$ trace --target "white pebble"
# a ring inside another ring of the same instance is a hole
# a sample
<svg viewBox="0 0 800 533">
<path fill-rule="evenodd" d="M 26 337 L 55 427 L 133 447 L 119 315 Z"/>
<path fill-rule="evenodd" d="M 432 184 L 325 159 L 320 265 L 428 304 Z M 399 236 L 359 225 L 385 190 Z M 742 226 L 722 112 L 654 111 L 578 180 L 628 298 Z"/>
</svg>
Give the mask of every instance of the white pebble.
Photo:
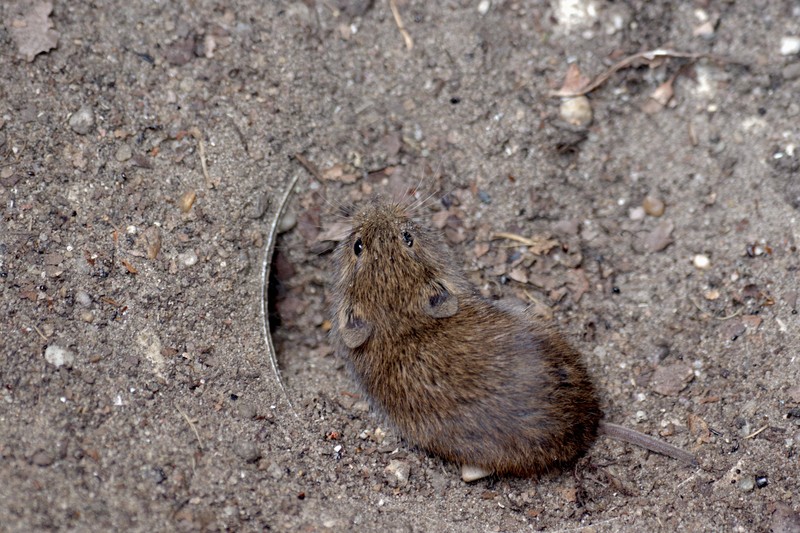
<svg viewBox="0 0 800 533">
<path fill-rule="evenodd" d="M 55 345 L 51 345 L 46 348 L 44 356 L 47 362 L 57 367 L 57 368 L 65 365 L 70 368 L 74 360 L 74 354 L 69 350 Z"/>
<path fill-rule="evenodd" d="M 800 53 L 800 37 L 789 36 L 781 37 L 780 48 L 780 54 L 785 56 L 794 55 Z"/>
<path fill-rule="evenodd" d="M 593 114 L 590 102 L 586 96 L 578 96 L 573 98 L 567 98 L 563 99 L 560 108 L 560 114 L 563 120 L 572 125 L 584 128 L 589 126 L 593 118 Z"/>
<path fill-rule="evenodd" d="M 479 14 L 484 15 L 487 13 L 491 5 L 491 4 L 490 0 L 481 0 L 478 6 L 478 10 Z"/>
<path fill-rule="evenodd" d="M 179 254 L 178 258 L 185 266 L 190 267 L 194 265 L 198 262 L 198 257 L 194 249 L 184 253 Z"/>
<path fill-rule="evenodd" d="M 78 290 L 75 296 L 75 300 L 81 305 L 85 307 L 89 307 L 92 302 L 91 296 L 87 292 L 83 290 Z"/>
<path fill-rule="evenodd" d="M 707 256 L 702 254 L 698 254 L 693 257 L 693 263 L 696 268 L 703 269 L 708 269 L 711 265 L 710 258 Z"/>
<path fill-rule="evenodd" d="M 646 217 L 646 212 L 642 206 L 638 206 L 629 210 L 629 219 L 636 221 L 642 220 Z"/>
<path fill-rule="evenodd" d="M 95 120 L 93 110 L 90 105 L 84 105 L 69 118 L 69 124 L 72 130 L 81 135 L 88 134 L 92 129 Z"/>
</svg>

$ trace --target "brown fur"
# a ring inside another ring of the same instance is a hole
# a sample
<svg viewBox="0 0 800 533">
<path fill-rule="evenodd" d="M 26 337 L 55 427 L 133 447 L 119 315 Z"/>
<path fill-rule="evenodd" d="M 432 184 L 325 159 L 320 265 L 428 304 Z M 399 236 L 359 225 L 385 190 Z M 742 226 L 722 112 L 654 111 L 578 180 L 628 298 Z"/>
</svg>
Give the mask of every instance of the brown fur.
<svg viewBox="0 0 800 533">
<path fill-rule="evenodd" d="M 413 222 L 403 206 L 376 200 L 355 217 L 351 233 L 338 247 L 335 256 L 334 337 L 358 383 L 374 405 L 383 411 L 409 441 L 456 464 L 475 466 L 501 474 L 535 475 L 576 460 L 596 439 L 601 412 L 595 390 L 578 353 L 554 330 L 538 324 L 524 311 L 498 305 L 479 296 L 453 262 L 450 251 L 439 234 Z M 358 257 L 353 250 L 358 239 L 363 247 Z"/>
</svg>

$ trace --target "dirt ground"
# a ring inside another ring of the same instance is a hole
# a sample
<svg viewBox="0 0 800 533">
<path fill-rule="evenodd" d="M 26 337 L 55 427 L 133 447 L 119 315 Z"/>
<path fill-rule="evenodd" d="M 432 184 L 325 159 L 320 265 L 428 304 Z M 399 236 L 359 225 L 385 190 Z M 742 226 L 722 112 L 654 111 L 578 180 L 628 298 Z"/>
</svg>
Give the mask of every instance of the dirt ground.
<svg viewBox="0 0 800 533">
<path fill-rule="evenodd" d="M 0 531 L 259 531 L 800 531 L 800 354 L 798 302 L 800 91 L 800 6 L 793 2 L 648 2 L 467 0 L 395 2 L 412 47 L 405 43 L 388 0 L 128 2 L 55 2 L 48 27 L 25 16 L 33 7 L 3 3 L 0 41 Z M 341 206 L 399 190 L 430 197 L 419 215 L 444 231 L 473 282 L 486 296 L 530 302 L 552 318 L 582 352 L 602 395 L 606 417 L 691 450 L 700 458 L 698 469 L 602 437 L 574 469 L 537 479 L 499 478 L 464 485 L 455 466 L 410 447 L 367 408 L 328 340 L 327 291 L 333 237 L 343 220 Z M 594 118 L 588 127 L 568 123 L 551 92 L 560 88 L 570 63 L 591 79 L 631 54 L 661 48 L 695 56 L 642 59 L 616 70 L 588 96 Z M 270 286 L 272 335 L 285 387 L 284 395 L 272 369 L 261 322 L 262 264 L 281 199 L 292 179 L 299 178 L 280 226 Z M 43 53 L 26 48 L 25 32 L 37 34 Z M 496 237 L 501 231 L 532 240 Z M 293 156 L 304 155 L 313 175 Z"/>
</svg>

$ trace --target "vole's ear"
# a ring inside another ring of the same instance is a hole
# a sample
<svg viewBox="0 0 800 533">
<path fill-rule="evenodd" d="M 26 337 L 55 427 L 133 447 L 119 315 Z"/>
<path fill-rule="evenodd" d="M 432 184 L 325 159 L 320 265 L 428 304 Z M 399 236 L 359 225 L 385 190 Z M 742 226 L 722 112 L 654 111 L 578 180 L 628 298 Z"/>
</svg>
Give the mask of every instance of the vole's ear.
<svg viewBox="0 0 800 533">
<path fill-rule="evenodd" d="M 340 315 L 339 320 L 339 329 L 342 339 L 347 347 L 351 349 L 359 348 L 370 336 L 372 332 L 372 325 L 368 322 L 358 317 L 351 311 L 348 313 L 343 311 Z"/>
<path fill-rule="evenodd" d="M 459 308 L 458 298 L 440 281 L 434 281 L 423 293 L 423 311 L 430 316 L 436 318 L 443 318 L 450 317 L 456 314 Z"/>
</svg>

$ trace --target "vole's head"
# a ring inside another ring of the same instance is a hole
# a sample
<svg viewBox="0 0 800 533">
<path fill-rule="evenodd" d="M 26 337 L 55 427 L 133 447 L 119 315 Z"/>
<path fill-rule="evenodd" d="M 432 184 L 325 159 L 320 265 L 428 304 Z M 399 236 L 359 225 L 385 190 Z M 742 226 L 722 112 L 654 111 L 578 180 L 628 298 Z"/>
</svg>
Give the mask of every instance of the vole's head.
<svg viewBox="0 0 800 533">
<path fill-rule="evenodd" d="M 335 301 L 337 326 L 344 342 L 351 349 L 360 346 L 379 328 L 391 329 L 407 326 L 409 322 L 452 316 L 458 309 L 457 293 L 461 277 L 459 270 L 454 268 L 449 249 L 439 234 L 413 220 L 406 206 L 375 199 L 354 217 L 351 231 L 339 245 L 335 254 L 336 270 Z"/>
</svg>

